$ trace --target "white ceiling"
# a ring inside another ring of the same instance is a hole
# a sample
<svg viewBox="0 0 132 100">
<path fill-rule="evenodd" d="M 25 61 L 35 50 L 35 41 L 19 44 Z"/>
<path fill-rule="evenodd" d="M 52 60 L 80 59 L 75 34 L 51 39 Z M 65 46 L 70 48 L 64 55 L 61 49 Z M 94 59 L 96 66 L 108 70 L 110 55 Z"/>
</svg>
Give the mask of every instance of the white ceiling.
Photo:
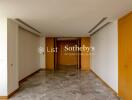
<svg viewBox="0 0 132 100">
<path fill-rule="evenodd" d="M 132 0 L 0 0 L 0 14 L 6 15 L 9 18 L 19 18 L 30 25 L 38 30 L 42 33 L 47 36 L 73 36 L 75 37 L 80 36 L 87 36 L 89 35 L 88 31 L 100 21 L 103 17 L 107 17 L 112 20 L 116 20 L 117 18 L 122 16 L 130 11 L 132 11 Z"/>
</svg>

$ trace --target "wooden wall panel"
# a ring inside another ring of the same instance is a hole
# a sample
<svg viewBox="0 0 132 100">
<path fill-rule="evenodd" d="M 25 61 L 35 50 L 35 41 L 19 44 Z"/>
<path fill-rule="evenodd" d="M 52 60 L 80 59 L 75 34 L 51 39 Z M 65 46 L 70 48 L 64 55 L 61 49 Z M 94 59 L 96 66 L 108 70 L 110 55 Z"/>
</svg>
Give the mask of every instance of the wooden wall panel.
<svg viewBox="0 0 132 100">
<path fill-rule="evenodd" d="M 67 40 L 65 41 L 59 41 L 57 42 L 58 48 L 58 64 L 61 65 L 77 65 L 78 63 L 78 58 L 77 51 L 73 51 L 69 52 L 70 51 L 66 52 L 63 50 L 65 50 L 65 46 L 68 45 L 70 47 L 77 45 L 77 40 Z"/>
<path fill-rule="evenodd" d="M 118 84 L 119 88 L 119 95 L 122 99 L 123 100 L 132 100 L 132 12 L 130 13 L 119 20 L 118 25 L 119 34 L 118 32 L 119 39 L 118 40 L 119 45 L 118 50 L 119 66 L 119 71 L 118 69 L 119 77 L 119 83 L 118 81 L 119 85 Z"/>
<path fill-rule="evenodd" d="M 88 52 L 84 51 L 82 51 L 81 54 L 81 70 L 89 70 L 90 68 L 90 56 Z M 88 47 L 90 47 L 90 37 L 82 37 L 81 40 L 81 47 L 84 45 Z"/>
<path fill-rule="evenodd" d="M 45 48 L 46 51 L 45 50 L 46 54 L 46 69 L 50 70 L 54 70 L 54 52 L 46 52 L 48 51 L 49 51 L 54 48 L 54 38 L 50 37 L 47 37 L 46 40 L 46 50 Z"/>
</svg>

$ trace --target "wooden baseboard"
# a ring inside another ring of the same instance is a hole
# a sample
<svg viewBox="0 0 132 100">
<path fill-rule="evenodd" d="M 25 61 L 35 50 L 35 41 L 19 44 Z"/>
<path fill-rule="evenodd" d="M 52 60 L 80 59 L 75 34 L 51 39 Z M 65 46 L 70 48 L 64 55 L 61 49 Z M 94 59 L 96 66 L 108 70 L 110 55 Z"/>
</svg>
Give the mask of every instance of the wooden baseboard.
<svg viewBox="0 0 132 100">
<path fill-rule="evenodd" d="M 20 88 L 20 84 L 27 80 L 29 78 L 37 73 L 41 70 L 43 69 L 40 69 L 36 71 L 26 77 L 19 81 L 19 86 Z M 8 99 L 9 98 L 15 94 L 15 93 L 19 91 L 19 88 L 17 89 L 13 92 L 8 95 Z"/>
<path fill-rule="evenodd" d="M 90 69 L 81 69 L 81 71 L 90 71 Z"/>
<path fill-rule="evenodd" d="M 7 96 L 0 96 L 0 100 L 7 100 L 17 92 L 19 91 L 19 88 L 17 89 L 11 93 Z M 46 70 L 44 69 L 40 69 L 36 71 L 26 77 L 19 81 L 19 87 L 21 83 L 25 81 L 29 78 L 37 73 L 42 70 Z"/>
<path fill-rule="evenodd" d="M 40 71 L 45 71 L 47 69 L 41 68 Z"/>
<path fill-rule="evenodd" d="M 7 100 L 17 92 L 18 92 L 19 88 L 17 89 L 11 93 L 7 96 L 0 96 L 0 100 Z"/>
<path fill-rule="evenodd" d="M 8 100 L 8 96 L 0 96 L 0 100 Z"/>
<path fill-rule="evenodd" d="M 114 90 L 103 80 L 92 70 L 90 69 L 91 72 L 98 78 L 102 81 L 104 85 L 105 85 L 111 90 L 112 90 L 115 95 L 118 96 L 118 93 Z"/>
<path fill-rule="evenodd" d="M 38 70 L 27 76 L 21 80 L 19 81 L 19 85 L 25 81 L 32 76 L 39 72 L 41 69 Z"/>
<path fill-rule="evenodd" d="M 15 93 L 19 91 L 19 88 L 17 89 L 8 95 L 8 99 L 9 98 L 15 94 Z"/>
</svg>

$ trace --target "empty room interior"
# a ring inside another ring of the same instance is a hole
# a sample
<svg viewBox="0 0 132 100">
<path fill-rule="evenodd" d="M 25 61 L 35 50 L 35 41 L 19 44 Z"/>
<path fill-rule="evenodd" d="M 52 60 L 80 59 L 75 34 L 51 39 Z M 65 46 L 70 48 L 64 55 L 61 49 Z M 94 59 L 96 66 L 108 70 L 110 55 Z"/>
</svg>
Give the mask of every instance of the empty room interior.
<svg viewBox="0 0 132 100">
<path fill-rule="evenodd" d="M 132 0 L 0 0 L 0 100 L 132 100 Z"/>
</svg>

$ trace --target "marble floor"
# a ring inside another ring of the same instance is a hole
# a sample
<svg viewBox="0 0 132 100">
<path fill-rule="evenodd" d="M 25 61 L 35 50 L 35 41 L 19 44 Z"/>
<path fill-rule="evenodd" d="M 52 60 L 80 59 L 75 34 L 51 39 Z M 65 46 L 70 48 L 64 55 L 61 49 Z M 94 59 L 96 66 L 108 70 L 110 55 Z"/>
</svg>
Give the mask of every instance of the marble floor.
<svg viewBox="0 0 132 100">
<path fill-rule="evenodd" d="M 20 89 L 16 94 L 9 99 L 10 100 L 119 100 L 119 98 L 105 85 L 91 72 L 86 72 L 70 69 L 59 69 L 61 70 L 53 71 L 41 71 L 36 74 L 30 78 L 26 81 L 21 84 Z"/>
</svg>

